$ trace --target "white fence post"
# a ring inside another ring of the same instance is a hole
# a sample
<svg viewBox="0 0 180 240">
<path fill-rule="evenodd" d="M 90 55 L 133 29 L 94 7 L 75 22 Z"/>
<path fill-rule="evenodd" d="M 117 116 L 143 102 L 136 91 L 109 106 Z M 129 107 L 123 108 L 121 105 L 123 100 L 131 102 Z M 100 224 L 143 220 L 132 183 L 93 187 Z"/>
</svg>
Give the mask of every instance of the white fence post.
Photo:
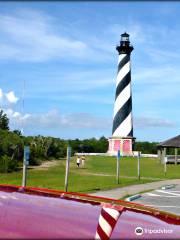
<svg viewBox="0 0 180 240">
<path fill-rule="evenodd" d="M 23 172 L 22 183 L 22 187 L 26 187 L 27 179 L 27 167 L 29 164 L 30 149 L 29 146 L 24 146 L 24 150 L 23 165 Z"/>
<path fill-rule="evenodd" d="M 117 177 L 117 182 L 119 185 L 119 176 L 120 162 L 120 150 L 118 150 L 117 155 L 117 172 L 116 179 Z"/>
<path fill-rule="evenodd" d="M 69 169 L 69 165 L 71 154 L 71 147 L 68 146 L 67 149 L 67 156 L 66 165 L 65 180 L 65 190 L 67 193 L 68 189 L 68 181 Z"/>
<path fill-rule="evenodd" d="M 141 152 L 138 152 L 138 164 L 137 168 L 138 172 L 138 178 L 140 181 L 140 160 Z"/>
</svg>

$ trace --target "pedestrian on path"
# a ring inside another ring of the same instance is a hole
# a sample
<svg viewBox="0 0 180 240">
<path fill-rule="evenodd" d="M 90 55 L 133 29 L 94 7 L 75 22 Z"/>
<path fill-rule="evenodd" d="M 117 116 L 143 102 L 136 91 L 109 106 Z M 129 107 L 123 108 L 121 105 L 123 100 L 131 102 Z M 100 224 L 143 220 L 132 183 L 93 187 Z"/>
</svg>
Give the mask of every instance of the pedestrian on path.
<svg viewBox="0 0 180 240">
<path fill-rule="evenodd" d="M 84 167 L 85 163 L 85 156 L 82 156 L 81 159 L 82 166 Z"/>
<path fill-rule="evenodd" d="M 79 156 L 78 156 L 76 161 L 78 169 L 80 166 L 80 164 L 81 160 Z"/>
</svg>

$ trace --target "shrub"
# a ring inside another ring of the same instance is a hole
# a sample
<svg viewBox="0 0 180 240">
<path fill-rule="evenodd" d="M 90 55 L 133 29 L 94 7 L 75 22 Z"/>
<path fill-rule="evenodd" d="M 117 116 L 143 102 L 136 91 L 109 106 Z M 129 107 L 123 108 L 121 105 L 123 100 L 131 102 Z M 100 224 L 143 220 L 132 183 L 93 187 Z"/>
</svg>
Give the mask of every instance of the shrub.
<svg viewBox="0 0 180 240">
<path fill-rule="evenodd" d="M 7 155 L 3 155 L 0 159 L 0 172 L 3 173 L 11 172 L 16 170 L 18 166 L 18 162 L 16 160 L 12 159 L 8 156 Z"/>
<path fill-rule="evenodd" d="M 35 158 L 30 158 L 29 161 L 29 165 L 36 166 L 42 165 L 40 164 L 42 163 L 41 159 L 34 157 Z"/>
</svg>

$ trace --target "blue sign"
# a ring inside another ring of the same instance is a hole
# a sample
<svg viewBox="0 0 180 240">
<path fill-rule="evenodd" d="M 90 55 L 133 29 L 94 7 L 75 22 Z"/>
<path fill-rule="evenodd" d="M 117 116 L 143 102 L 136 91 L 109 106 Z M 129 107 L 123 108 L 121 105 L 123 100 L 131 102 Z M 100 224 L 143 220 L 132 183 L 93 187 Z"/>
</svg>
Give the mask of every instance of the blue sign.
<svg viewBox="0 0 180 240">
<path fill-rule="evenodd" d="M 71 147 L 68 147 L 68 156 L 71 157 Z"/>
<path fill-rule="evenodd" d="M 118 150 L 117 155 L 118 158 L 120 158 L 120 150 Z"/>
<path fill-rule="evenodd" d="M 29 146 L 25 146 L 24 149 L 24 161 L 26 164 L 27 166 L 29 164 L 30 150 Z"/>
</svg>

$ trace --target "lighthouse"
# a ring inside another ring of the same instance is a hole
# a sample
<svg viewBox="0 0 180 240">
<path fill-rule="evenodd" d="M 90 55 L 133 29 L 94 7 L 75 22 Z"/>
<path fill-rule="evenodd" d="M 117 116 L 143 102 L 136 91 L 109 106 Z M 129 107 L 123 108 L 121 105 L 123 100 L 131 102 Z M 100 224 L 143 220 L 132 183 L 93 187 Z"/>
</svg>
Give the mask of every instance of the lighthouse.
<svg viewBox="0 0 180 240">
<path fill-rule="evenodd" d="M 112 133 L 112 137 L 109 138 L 109 148 L 108 153 L 113 155 L 117 153 L 118 149 L 124 155 L 132 155 L 132 147 L 134 139 L 133 136 L 133 129 L 132 106 L 132 100 L 131 77 L 131 63 L 130 58 L 132 50 L 133 52 L 133 47 L 130 43 L 129 38 L 129 34 L 125 33 L 121 34 L 121 39 L 120 44 L 115 48 L 118 52 L 119 56 L 118 61 L 118 68 L 116 82 L 116 87 L 114 107 L 113 122 Z"/>
</svg>

